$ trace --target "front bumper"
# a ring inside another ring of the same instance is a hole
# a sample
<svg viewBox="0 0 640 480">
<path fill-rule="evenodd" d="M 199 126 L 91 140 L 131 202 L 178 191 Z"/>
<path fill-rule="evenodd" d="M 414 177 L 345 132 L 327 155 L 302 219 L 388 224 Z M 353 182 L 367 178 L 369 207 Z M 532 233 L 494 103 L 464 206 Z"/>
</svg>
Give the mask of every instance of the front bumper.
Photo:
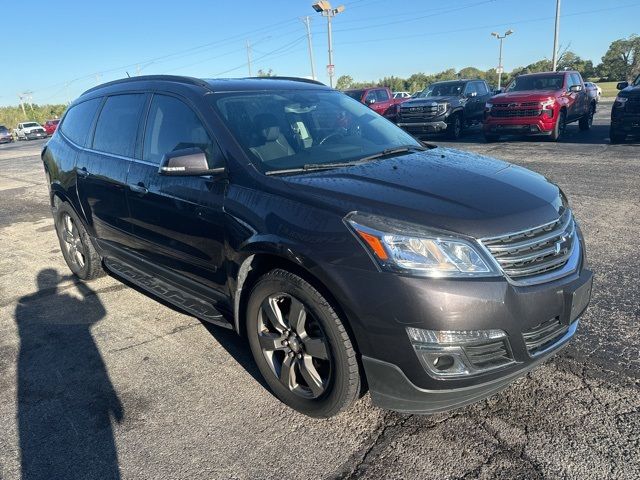
<svg viewBox="0 0 640 480">
<path fill-rule="evenodd" d="M 397 123 L 398 126 L 410 132 L 425 133 L 436 133 L 441 132 L 446 130 L 448 125 L 445 121 L 412 122 L 404 122 L 400 119 Z"/>
<path fill-rule="evenodd" d="M 0 137 L 0 143 L 9 143 L 13 141 L 13 137 L 11 136 L 2 136 L 4 137 Z"/>
<path fill-rule="evenodd" d="M 29 140 L 33 140 L 38 139 L 47 138 L 47 136 L 46 132 L 42 132 L 34 133 L 30 132 L 30 133 L 25 134 L 25 138 Z"/>
<path fill-rule="evenodd" d="M 486 116 L 483 126 L 483 130 L 485 134 L 501 135 L 550 135 L 555 127 L 555 113 L 553 118 L 546 115 L 542 115 L 531 117 L 493 117 L 490 115 Z"/>
<path fill-rule="evenodd" d="M 537 284 L 517 284 L 503 277 L 470 279 L 418 278 L 380 272 L 374 273 L 336 267 L 329 273 L 335 286 L 334 295 L 348 318 L 361 354 L 372 398 L 377 405 L 392 410 L 427 413 L 452 409 L 484 398 L 498 391 L 552 355 L 570 340 L 577 328 L 577 319 L 583 312 L 588 301 L 575 301 L 586 288 L 589 296 L 593 273 L 584 266 L 584 246 L 580 240 L 579 260 L 575 269 L 561 277 Z M 423 329 L 457 331 L 499 329 L 506 333 L 512 362 L 502 367 L 474 375 L 452 378 L 436 378 L 424 368 L 407 333 L 407 327 Z M 551 319 L 555 320 L 567 331 L 540 350 L 531 350 L 524 335 Z"/>
<path fill-rule="evenodd" d="M 640 135 L 640 114 L 619 113 L 615 115 L 612 115 L 611 124 L 611 130 L 619 134 Z"/>
</svg>

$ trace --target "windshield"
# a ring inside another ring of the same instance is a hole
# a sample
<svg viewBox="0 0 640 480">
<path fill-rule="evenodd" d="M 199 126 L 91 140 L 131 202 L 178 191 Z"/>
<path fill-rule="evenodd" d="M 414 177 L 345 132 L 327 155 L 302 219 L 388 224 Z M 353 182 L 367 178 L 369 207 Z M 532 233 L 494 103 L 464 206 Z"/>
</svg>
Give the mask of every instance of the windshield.
<svg viewBox="0 0 640 480">
<path fill-rule="evenodd" d="M 550 75 L 525 75 L 515 78 L 510 84 L 506 91 L 508 92 L 513 91 L 544 90 L 560 90 L 563 88 L 564 80 L 564 75 L 560 74 L 552 74 Z"/>
<path fill-rule="evenodd" d="M 0 132 L 2 132 L 3 133 L 8 131 L 8 129 L 4 126 L 0 125 Z"/>
<path fill-rule="evenodd" d="M 31 122 L 29 123 L 25 123 L 23 124 L 23 128 L 40 127 L 39 123 Z"/>
<path fill-rule="evenodd" d="M 464 90 L 465 84 L 464 82 L 447 82 L 445 83 L 436 83 L 429 86 L 417 96 L 421 98 L 428 97 L 451 96 L 456 96 L 461 95 L 462 91 Z"/>
<path fill-rule="evenodd" d="M 401 147 L 412 147 L 421 148 L 420 144 L 408 134 L 362 104 L 336 91 L 330 90 L 296 90 L 288 91 L 234 92 L 212 95 L 214 107 L 221 115 L 239 143 L 261 172 L 300 168 L 312 164 L 331 164 L 349 162 L 390 149 Z"/>
</svg>

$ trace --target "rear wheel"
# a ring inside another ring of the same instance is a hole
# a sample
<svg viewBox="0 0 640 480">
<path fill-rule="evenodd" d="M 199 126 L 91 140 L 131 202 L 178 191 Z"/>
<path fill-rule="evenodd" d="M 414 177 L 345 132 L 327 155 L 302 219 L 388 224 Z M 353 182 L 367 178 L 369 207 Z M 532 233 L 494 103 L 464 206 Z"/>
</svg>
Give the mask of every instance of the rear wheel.
<svg viewBox="0 0 640 480">
<path fill-rule="evenodd" d="M 463 124 L 462 119 L 462 115 L 459 113 L 455 113 L 449 122 L 446 131 L 447 137 L 450 139 L 455 140 L 459 139 L 462 133 Z"/>
<path fill-rule="evenodd" d="M 55 226 L 64 258 L 71 271 L 82 280 L 90 280 L 98 277 L 104 275 L 100 257 L 96 251 L 83 225 L 73 209 L 68 203 L 60 202 L 57 206 L 54 216 Z"/>
<path fill-rule="evenodd" d="M 595 106 L 596 105 L 592 104 L 589 109 L 589 112 L 579 120 L 579 129 L 583 131 L 589 130 L 592 126 L 595 112 Z"/>
<path fill-rule="evenodd" d="M 555 125 L 550 138 L 551 141 L 557 141 L 561 138 L 565 131 L 566 127 L 566 113 L 563 109 L 561 111 Z"/>
<path fill-rule="evenodd" d="M 253 356 L 260 371 L 275 396 L 288 406 L 304 414 L 315 417 L 330 417 L 346 409 L 357 399 L 360 389 L 360 379 L 355 349 L 337 313 L 325 298 L 310 284 L 300 277 L 285 270 L 276 269 L 263 276 L 253 288 L 247 307 L 247 335 Z"/>
</svg>

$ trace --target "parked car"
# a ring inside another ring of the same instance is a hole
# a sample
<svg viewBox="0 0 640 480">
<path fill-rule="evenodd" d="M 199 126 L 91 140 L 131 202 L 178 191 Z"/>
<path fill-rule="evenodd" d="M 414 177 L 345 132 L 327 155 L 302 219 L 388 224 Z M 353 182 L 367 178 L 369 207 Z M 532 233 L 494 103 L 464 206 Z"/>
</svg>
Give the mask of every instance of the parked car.
<svg viewBox="0 0 640 480">
<path fill-rule="evenodd" d="M 58 119 L 53 119 L 51 120 L 47 120 L 44 125 L 44 128 L 48 136 L 52 136 L 55 131 L 60 120 Z"/>
<path fill-rule="evenodd" d="M 13 141 L 13 137 L 12 134 L 6 126 L 2 125 L 0 125 L 0 143 L 9 143 Z"/>
<path fill-rule="evenodd" d="M 410 92 L 403 91 L 399 91 L 397 92 L 393 92 L 393 98 L 396 99 L 404 99 L 412 97 Z"/>
<path fill-rule="evenodd" d="M 521 75 L 512 80 L 504 93 L 494 96 L 486 105 L 486 115 L 483 128 L 486 141 L 497 141 L 503 135 L 539 135 L 548 136 L 551 141 L 558 141 L 565 130 L 567 124 L 578 121 L 580 130 L 589 130 L 592 124 L 597 102 L 593 91 L 586 89 L 580 73 L 573 71 L 547 72 Z"/>
<path fill-rule="evenodd" d="M 492 95 L 485 81 L 481 80 L 457 80 L 440 82 L 430 85 L 416 97 L 402 103 L 399 108 L 396 121 L 398 126 L 415 135 L 430 133 L 446 132 L 449 138 L 458 139 L 461 135 L 464 127 L 481 122 L 484 115 L 485 104 Z"/>
<path fill-rule="evenodd" d="M 596 84 L 592 82 L 584 82 L 585 88 L 592 91 L 591 95 L 596 99 L 596 102 L 599 102 L 602 94 L 602 89 Z"/>
<path fill-rule="evenodd" d="M 610 143 L 620 143 L 624 141 L 628 135 L 640 136 L 640 76 L 639 74 L 631 85 L 627 82 L 621 82 L 616 85 L 619 91 L 612 108 L 610 131 Z"/>
<path fill-rule="evenodd" d="M 348 408 L 367 387 L 375 405 L 404 412 L 431 413 L 459 407 L 494 394 L 538 365 L 571 340 L 590 298 L 592 275 L 586 263 L 583 237 L 564 193 L 544 177 L 523 168 L 466 152 L 424 145 L 351 98 L 312 80 L 277 78 L 206 80 L 169 76 L 139 76 L 93 87 L 72 103 L 42 153 L 55 226 L 64 258 L 72 272 L 83 281 L 98 277 L 107 270 L 199 318 L 245 335 L 258 368 L 275 396 L 294 409 L 311 416 L 328 417 Z"/>
<path fill-rule="evenodd" d="M 18 141 L 19 140 L 31 140 L 41 138 L 46 138 L 47 134 L 45 130 L 39 123 L 35 122 L 22 122 L 24 123 L 19 123 L 16 129 L 14 129 L 14 133 Z"/>
<path fill-rule="evenodd" d="M 390 89 L 386 87 L 371 87 L 371 88 L 343 90 L 343 93 L 360 102 L 368 106 L 373 110 L 390 120 L 395 121 L 397 112 L 397 106 L 405 100 L 404 98 L 394 98 Z"/>
</svg>

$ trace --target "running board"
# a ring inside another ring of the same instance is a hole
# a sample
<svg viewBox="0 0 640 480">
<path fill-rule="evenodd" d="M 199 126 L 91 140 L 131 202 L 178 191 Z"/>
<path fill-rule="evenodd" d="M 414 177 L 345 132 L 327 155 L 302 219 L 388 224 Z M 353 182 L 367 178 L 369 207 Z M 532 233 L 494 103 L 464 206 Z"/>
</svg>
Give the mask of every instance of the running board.
<svg viewBox="0 0 640 480">
<path fill-rule="evenodd" d="M 224 317 L 212 304 L 161 279 L 153 276 L 137 268 L 113 258 L 105 257 L 103 261 L 105 265 L 110 271 L 149 292 L 174 305 L 203 321 L 233 330 L 233 326 Z"/>
</svg>

